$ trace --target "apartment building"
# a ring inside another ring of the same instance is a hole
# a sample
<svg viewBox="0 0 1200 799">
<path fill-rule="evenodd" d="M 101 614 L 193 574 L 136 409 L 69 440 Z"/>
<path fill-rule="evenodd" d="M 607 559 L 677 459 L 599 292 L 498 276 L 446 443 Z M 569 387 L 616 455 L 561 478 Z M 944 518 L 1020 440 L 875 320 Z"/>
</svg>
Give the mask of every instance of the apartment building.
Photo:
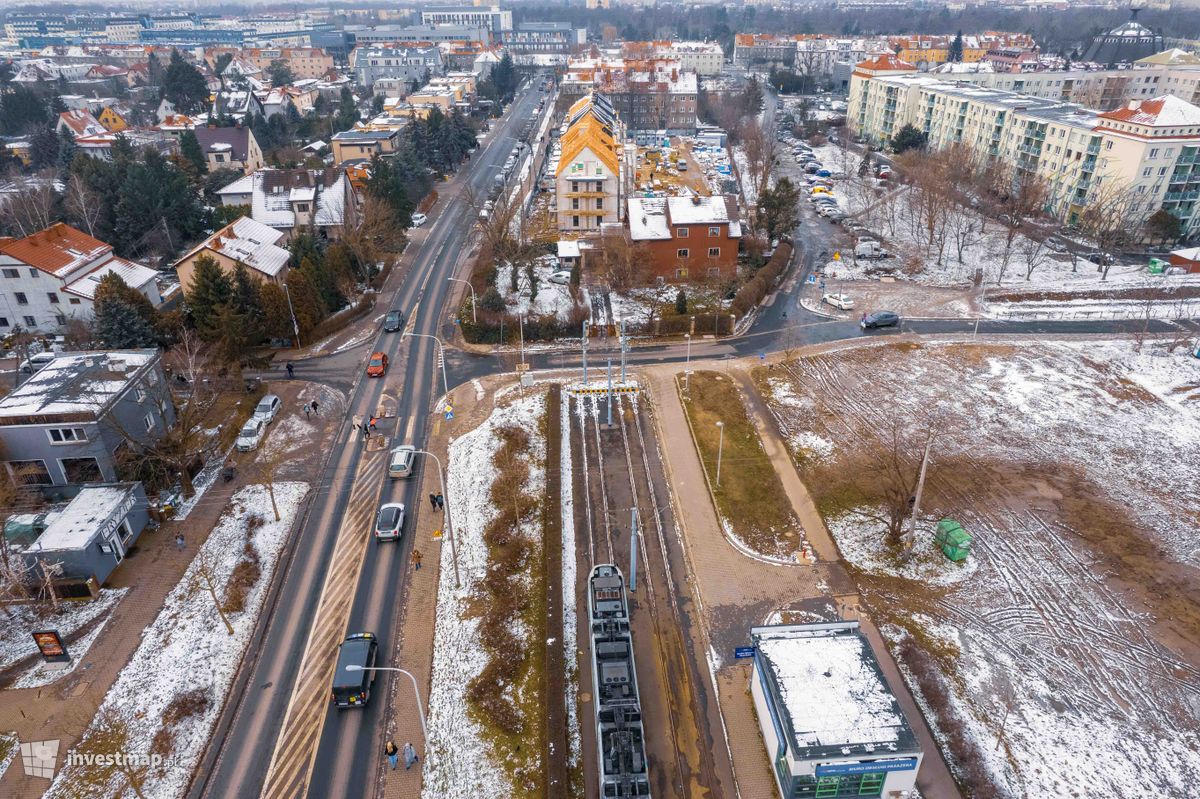
<svg viewBox="0 0 1200 799">
<path fill-rule="evenodd" d="M 686 133 L 694 132 L 697 124 L 698 80 L 696 72 L 684 71 L 677 60 L 658 58 L 636 59 L 616 58 L 602 55 L 569 59 L 566 73 L 560 81 L 560 96 L 569 101 L 581 98 L 593 92 L 599 92 L 609 101 L 629 130 L 665 130 Z"/>
<path fill-rule="evenodd" d="M 1120 190 L 1135 193 L 1138 214 L 1145 217 L 1162 207 L 1180 218 L 1188 235 L 1200 228 L 1200 216 L 1194 213 L 1200 190 L 1200 107 L 1171 93 L 1142 100 L 1130 99 L 1120 108 L 1101 112 L 1072 104 L 918 74 L 910 70 L 880 73 L 878 58 L 872 68 L 857 72 L 851 82 L 848 122 L 855 133 L 880 146 L 908 123 L 927 133 L 930 148 L 941 149 L 957 144 L 1042 179 L 1049 189 L 1048 210 L 1067 224 L 1077 223 L 1084 208 L 1103 192 Z"/>
<path fill-rule="evenodd" d="M 568 54 L 576 51 L 586 43 L 586 28 L 576 28 L 567 22 L 527 22 L 516 25 L 514 29 L 503 34 L 502 40 L 505 47 L 516 54 L 545 53 Z"/>
<path fill-rule="evenodd" d="M 232 55 L 235 61 L 239 60 L 255 66 L 259 72 L 266 71 L 276 60 L 285 63 L 295 79 L 320 79 L 330 70 L 334 68 L 334 61 L 331 55 L 321 48 L 302 47 L 247 48 L 227 47 L 211 47 L 205 49 L 204 60 L 211 67 L 215 67 L 216 61 L 224 54 Z"/>
<path fill-rule="evenodd" d="M 626 225 L 631 241 L 641 247 L 651 275 L 670 281 L 683 281 L 733 277 L 736 272 L 738 250 L 742 233 L 736 197 L 720 195 L 660 198 L 629 198 Z"/>
<path fill-rule="evenodd" d="M 602 224 L 620 222 L 625 174 L 623 169 L 624 137 L 623 126 L 612 103 L 602 94 L 593 92 L 574 103 L 566 114 L 562 133 L 557 144 L 557 153 L 552 156 L 548 168 L 552 168 L 556 177 L 556 188 L 558 227 L 560 231 L 575 233 L 598 233 Z"/>
<path fill-rule="evenodd" d="M 253 220 L 283 233 L 287 241 L 299 231 L 315 231 L 320 237 L 338 240 L 357 220 L 356 192 L 344 170 L 335 168 L 313 170 L 302 168 L 289 169 L 263 169 L 242 178 L 216 192 L 223 206 L 249 206 Z"/>
<path fill-rule="evenodd" d="M 357 47 L 350 53 L 350 64 L 361 86 L 370 88 L 379 78 L 398 79 L 419 85 L 431 76 L 443 74 L 443 62 L 440 47 L 430 42 L 362 46 Z"/>
<path fill-rule="evenodd" d="M 671 59 L 678 62 L 680 69 L 686 72 L 694 72 L 701 77 L 718 75 L 721 71 L 725 61 L 723 49 L 717 42 L 689 41 L 664 41 L 626 42 L 622 45 L 621 54 L 625 59 L 656 58 Z"/>
<path fill-rule="evenodd" d="M 440 25 L 447 24 L 483 28 L 489 32 L 493 39 L 501 37 L 505 32 L 513 31 L 513 18 L 511 10 L 501 8 L 497 6 L 467 6 L 463 7 L 435 7 L 421 12 L 421 25 Z"/>
</svg>

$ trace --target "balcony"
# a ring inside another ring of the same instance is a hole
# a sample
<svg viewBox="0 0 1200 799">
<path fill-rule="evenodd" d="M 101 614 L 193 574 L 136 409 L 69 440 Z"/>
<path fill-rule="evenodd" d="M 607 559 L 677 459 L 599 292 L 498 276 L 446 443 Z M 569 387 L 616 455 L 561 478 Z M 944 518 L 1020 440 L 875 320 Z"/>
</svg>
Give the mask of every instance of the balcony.
<svg viewBox="0 0 1200 799">
<path fill-rule="evenodd" d="M 1175 202 L 1192 201 L 1200 198 L 1200 190 L 1169 192 L 1164 196 L 1164 201 Z"/>
<path fill-rule="evenodd" d="M 604 198 L 608 196 L 608 193 L 603 191 L 582 190 L 577 192 L 571 191 L 565 193 L 564 196 L 568 198 Z"/>
<path fill-rule="evenodd" d="M 1030 145 L 1023 144 L 1017 148 L 1020 153 L 1031 156 L 1036 159 L 1041 153 L 1041 148 Z"/>
<path fill-rule="evenodd" d="M 1098 154 L 1100 149 L 1100 145 L 1099 142 L 1093 142 L 1088 145 L 1086 150 L 1086 154 L 1090 156 L 1094 156 Z"/>
</svg>

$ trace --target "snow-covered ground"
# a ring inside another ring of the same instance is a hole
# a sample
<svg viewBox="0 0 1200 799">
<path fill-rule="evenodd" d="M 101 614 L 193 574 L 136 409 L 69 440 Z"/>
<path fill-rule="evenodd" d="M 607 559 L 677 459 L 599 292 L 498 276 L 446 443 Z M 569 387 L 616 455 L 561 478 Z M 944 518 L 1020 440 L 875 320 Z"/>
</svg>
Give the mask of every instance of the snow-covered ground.
<svg viewBox="0 0 1200 799">
<path fill-rule="evenodd" d="M 496 287 L 504 299 L 509 312 L 519 316 L 539 316 L 552 315 L 561 320 L 569 320 L 576 303 L 569 284 L 550 283 L 550 275 L 562 270 L 555 255 L 545 255 L 536 261 L 533 268 L 537 281 L 537 297 L 531 300 L 529 282 L 525 269 L 519 269 L 518 288 L 515 294 L 511 288 L 511 264 L 500 265 Z M 580 290 L 580 302 L 585 308 L 589 300 L 585 289 Z"/>
<path fill-rule="evenodd" d="M 76 631 L 104 616 L 110 615 L 113 609 L 126 593 L 128 589 L 102 589 L 97 599 L 85 602 L 65 601 L 60 604 L 60 611 L 57 615 L 52 612 L 41 613 L 36 605 L 9 605 L 0 615 L 0 669 L 7 668 L 19 660 L 39 652 L 30 635 L 31 630 L 54 629 L 65 639 Z M 86 652 L 88 643 L 78 642 L 66 646 L 77 663 Z"/>
<path fill-rule="evenodd" d="M 275 496 L 282 519 L 275 522 L 266 486 L 251 485 L 239 490 L 176 587 L 168 595 L 156 620 L 144 630 L 141 643 L 103 700 L 97 713 L 113 714 L 128 729 L 124 752 L 140 756 L 150 754 L 152 741 L 162 727 L 164 711 L 178 695 L 197 688 L 208 692 L 210 701 L 206 710 L 171 725 L 173 762 L 148 771 L 142 794 L 160 799 L 181 797 L 206 747 L 251 634 L 284 543 L 309 489 L 305 482 L 288 482 L 275 485 Z M 234 632 L 229 636 L 207 587 L 209 579 L 223 599 L 230 575 L 242 556 L 249 517 L 260 516 L 264 522 L 252 533 L 251 543 L 258 555 L 262 574 L 246 595 L 245 610 L 228 616 Z M 94 771 L 83 765 L 67 765 L 59 771 L 45 796 L 50 798 L 75 796 L 84 785 L 96 796 L 134 796 L 123 784 L 93 785 Z M 83 738 L 97 731 L 94 725 Z"/>
<path fill-rule="evenodd" d="M 472 716 L 464 697 L 468 685 L 482 670 L 489 660 L 478 635 L 479 620 L 478 609 L 473 607 L 490 564 L 483 532 L 496 513 L 490 494 L 496 474 L 493 458 L 501 442 L 496 431 L 508 426 L 517 426 L 531 433 L 530 492 L 538 493 L 544 486 L 545 442 L 536 434 L 545 411 L 544 393 L 519 398 L 497 408 L 481 425 L 450 443 L 447 493 L 453 499 L 448 508 L 452 516 L 462 586 L 456 589 L 449 545 L 441 548 L 442 553 L 428 718 L 429 736 L 425 761 L 423 796 L 427 799 L 472 799 L 510 794 L 504 773 L 495 767 L 497 758 L 481 726 Z M 533 541 L 541 541 L 541 524 L 530 522 L 525 531 Z"/>
<path fill-rule="evenodd" d="M 19 751 L 19 741 L 17 736 L 7 733 L 0 733 L 0 779 L 2 779 L 9 766 L 16 757 Z"/>
<path fill-rule="evenodd" d="M 562 613 L 564 662 L 568 665 L 565 684 L 568 733 L 570 750 L 567 754 L 569 770 L 574 770 L 578 765 L 582 756 L 578 704 L 579 675 L 575 667 L 576 659 L 572 654 L 578 652 L 577 610 L 576 603 L 577 571 L 576 563 L 573 482 L 573 462 L 571 444 L 570 402 L 565 400 L 561 404 L 560 426 L 561 430 L 560 463 L 562 538 Z"/>
<path fill-rule="evenodd" d="M 1195 479 L 1200 449 L 1200 363 L 1182 347 L 1169 354 L 1161 341 L 1137 349 L 1130 341 L 1049 342 L 1018 341 L 983 345 L 946 344 L 842 350 L 799 360 L 767 377 L 768 401 L 789 439 L 829 442 L 807 448 L 813 474 L 836 475 L 838 462 L 850 464 L 865 447 L 864 431 L 887 435 L 888 418 L 912 419 L 938 408 L 948 429 L 936 443 L 926 513 L 953 516 L 974 537 L 970 558 L 960 565 L 946 561 L 932 545 L 932 519 L 919 525 L 917 558 L 902 566 L 885 544 L 880 524 L 852 510 L 827 520 L 844 558 L 862 571 L 862 586 L 893 643 L 920 632 L 916 644 L 933 655 L 937 679 L 949 694 L 949 709 L 934 714 L 935 731 L 944 738 L 954 725 L 970 743 L 970 761 L 983 763 L 1001 796 L 1187 796 L 1200 772 L 1200 684 L 1194 615 L 1174 603 L 1200 559 L 1194 531 L 1200 512 L 1200 488 Z M 1154 582 L 1181 587 L 1140 590 Z M 938 461 L 954 464 L 938 473 Z"/>
</svg>

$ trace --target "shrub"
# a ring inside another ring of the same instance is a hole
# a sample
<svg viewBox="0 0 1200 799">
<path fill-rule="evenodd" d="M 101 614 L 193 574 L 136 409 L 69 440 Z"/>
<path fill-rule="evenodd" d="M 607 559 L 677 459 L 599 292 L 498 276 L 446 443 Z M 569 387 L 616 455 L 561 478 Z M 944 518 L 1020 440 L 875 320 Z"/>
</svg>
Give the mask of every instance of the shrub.
<svg viewBox="0 0 1200 799">
<path fill-rule="evenodd" d="M 177 693 L 168 705 L 163 714 L 164 725 L 170 726 L 191 717 L 202 714 L 207 711 L 211 703 L 211 698 L 207 688 L 197 688 L 187 691 Z"/>
</svg>

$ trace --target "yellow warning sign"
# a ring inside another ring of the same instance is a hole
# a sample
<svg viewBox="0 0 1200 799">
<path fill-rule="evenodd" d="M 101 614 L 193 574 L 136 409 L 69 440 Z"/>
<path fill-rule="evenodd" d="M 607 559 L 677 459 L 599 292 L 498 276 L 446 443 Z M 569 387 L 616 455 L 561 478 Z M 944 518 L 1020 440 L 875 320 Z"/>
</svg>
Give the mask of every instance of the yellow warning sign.
<svg viewBox="0 0 1200 799">
<path fill-rule="evenodd" d="M 433 540 L 441 540 L 443 536 L 443 530 L 440 528 L 434 530 L 432 536 Z"/>
</svg>

